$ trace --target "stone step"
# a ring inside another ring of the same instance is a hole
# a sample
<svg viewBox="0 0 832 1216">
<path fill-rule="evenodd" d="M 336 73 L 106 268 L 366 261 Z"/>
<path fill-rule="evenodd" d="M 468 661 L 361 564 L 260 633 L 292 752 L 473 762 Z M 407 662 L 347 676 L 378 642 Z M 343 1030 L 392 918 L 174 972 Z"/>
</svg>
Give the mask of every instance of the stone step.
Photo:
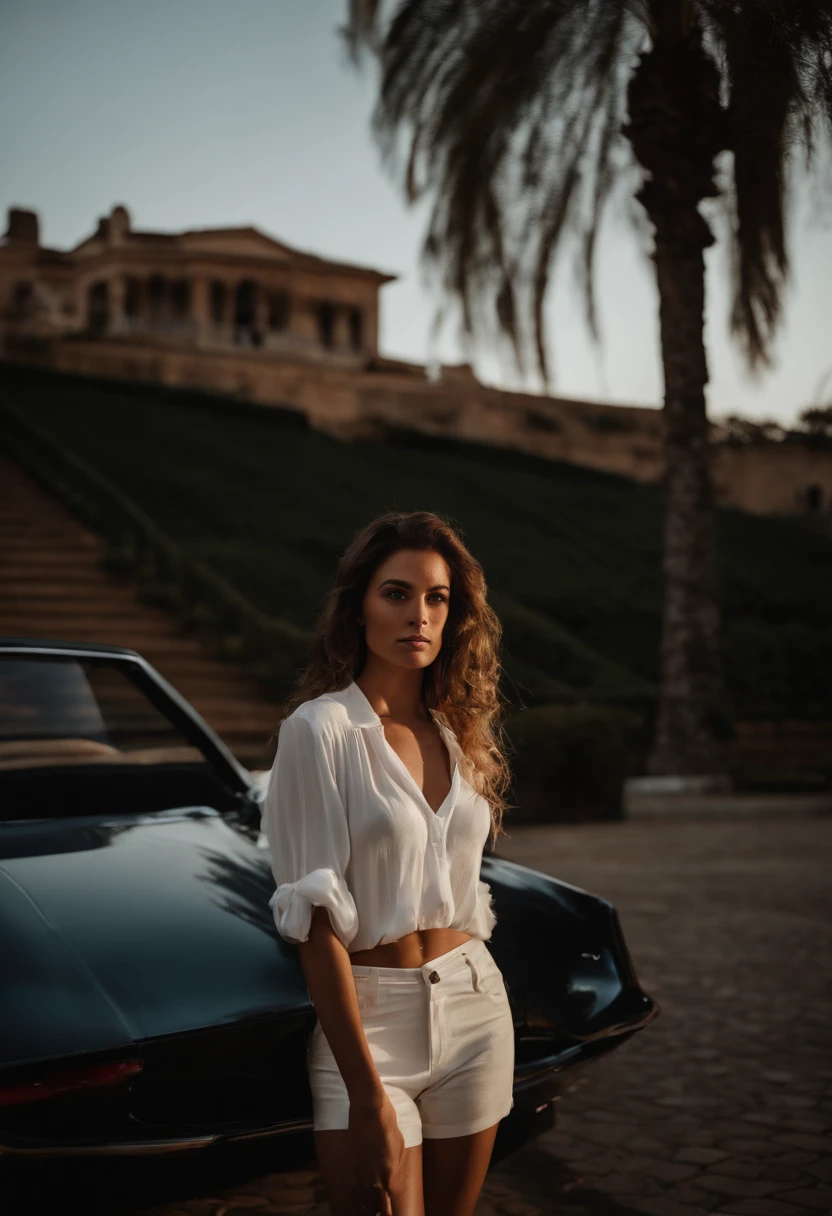
<svg viewBox="0 0 832 1216">
<path fill-rule="evenodd" d="M 0 541 L 0 552 L 26 551 L 36 547 L 40 551 L 47 553 L 61 549 L 69 543 L 74 547 L 85 548 L 89 547 L 90 539 L 78 537 L 71 525 L 59 526 L 26 527 L 11 519 L 4 513 L 5 530 Z"/>
<path fill-rule="evenodd" d="M 268 735 L 276 728 L 279 714 L 276 706 L 270 713 L 247 704 L 211 701 L 203 702 L 196 700 L 191 702 L 194 709 L 219 732 L 254 734 L 261 733 Z"/>
<path fill-rule="evenodd" d="M 0 613 L 0 635 L 50 640 L 70 645 L 74 642 L 97 642 L 108 645 L 122 646 L 136 651 L 154 665 L 158 665 L 155 655 L 160 658 L 175 654 L 189 654 L 204 661 L 210 661 L 210 656 L 206 652 L 199 641 L 193 638 L 161 635 L 148 637 L 136 629 L 117 623 L 98 626 L 84 627 L 79 624 L 69 628 L 65 622 L 56 621 L 51 628 L 35 627 L 32 622 L 10 620 Z"/>
<path fill-rule="evenodd" d="M 41 580 L 8 580 L 3 570 L 4 580 L 2 598 L 4 604 L 32 603 L 41 604 L 65 604 L 86 603 L 93 588 L 98 599 L 101 595 L 97 581 L 90 577 L 83 581 L 79 580 L 70 583 L 56 579 L 53 573 Z M 124 592 L 121 587 L 113 586 L 113 599 Z"/>
<path fill-rule="evenodd" d="M 7 604 L 25 604 L 69 606 L 76 607 L 87 603 L 93 588 L 96 602 L 110 600 L 114 603 L 125 600 L 143 608 L 136 600 L 134 590 L 120 583 L 113 583 L 108 597 L 106 589 L 102 590 L 98 581 L 90 577 L 85 580 L 77 580 L 70 583 L 56 578 L 51 572 L 42 579 L 12 580 L 7 579 L 3 570 L 3 584 L 2 603 Z"/>
<path fill-rule="evenodd" d="M 117 612 L 113 613 L 121 619 L 115 620 L 100 616 L 62 618 L 56 614 L 48 618 L 39 616 L 34 610 L 28 617 L 0 612 L 0 631 L 7 635 L 58 638 L 80 641 L 99 640 L 108 644 L 125 645 L 143 652 L 175 638 L 182 641 L 183 653 L 202 654 L 202 646 L 197 639 L 186 634 L 176 634 L 173 625 L 167 632 L 155 622 L 142 620 L 131 613 Z"/>
<path fill-rule="evenodd" d="M 109 573 L 98 566 L 97 561 L 98 551 L 87 553 L 79 550 L 71 553 L 64 552 L 53 559 L 43 559 L 42 555 L 32 555 L 31 560 L 27 561 L 17 558 L 13 561 L 0 561 L 4 583 L 32 580 L 38 581 L 60 579 L 72 583 L 79 581 L 90 583 L 104 580 L 105 586 L 111 582 L 115 586 L 121 585 Z"/>
<path fill-rule="evenodd" d="M 0 610 L 4 618 L 11 620 L 30 620 L 40 628 L 51 628 L 54 622 L 63 622 L 66 627 L 85 626 L 90 623 L 112 622 L 114 613 L 122 620 L 126 617 L 147 626 L 147 631 L 152 634 L 157 626 L 166 624 L 169 631 L 175 628 L 174 620 L 167 621 L 159 609 L 154 606 L 144 606 L 130 595 L 112 597 L 100 603 L 97 594 L 87 602 L 75 595 L 65 602 L 54 600 L 37 600 L 25 605 L 21 601 L 11 602 L 3 595 Z"/>
<path fill-rule="evenodd" d="M 277 726 L 279 707 L 258 694 L 253 678 L 239 665 L 215 658 L 197 636 L 178 633 L 174 617 L 153 606 L 139 603 L 134 588 L 114 577 L 100 565 L 105 543 L 70 514 L 13 464 L 0 458 L 0 634 L 67 642 L 94 642 L 122 645 L 138 652 L 199 713 L 243 764 L 260 770 L 271 766 L 274 748 L 270 741 Z M 116 689 L 111 692 L 113 714 L 129 729 L 131 721 L 131 691 L 125 687 L 122 697 Z M 146 729 L 146 722 L 135 720 L 135 729 Z"/>
<path fill-rule="evenodd" d="M 241 685 L 249 686 L 252 682 L 248 674 L 233 662 L 220 659 L 212 659 L 210 666 L 206 666 L 204 654 L 190 655 L 175 652 L 159 657 L 158 665 L 147 650 L 139 650 L 140 654 L 168 680 L 177 686 L 186 684 L 197 687 L 210 685 L 219 688 Z"/>
</svg>

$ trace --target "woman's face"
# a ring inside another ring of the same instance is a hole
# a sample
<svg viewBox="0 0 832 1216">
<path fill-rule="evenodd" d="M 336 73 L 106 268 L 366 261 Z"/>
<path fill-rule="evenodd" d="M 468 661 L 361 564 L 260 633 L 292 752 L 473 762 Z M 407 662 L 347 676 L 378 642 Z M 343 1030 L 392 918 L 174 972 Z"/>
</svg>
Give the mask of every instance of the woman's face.
<svg viewBox="0 0 832 1216">
<path fill-rule="evenodd" d="M 398 551 L 383 562 L 371 577 L 362 603 L 366 642 L 369 650 L 383 660 L 399 667 L 426 668 L 437 656 L 441 647 L 443 630 L 448 616 L 451 578 L 450 566 L 436 550 L 417 550 L 407 549 Z M 428 640 L 423 644 L 413 645 L 404 640 L 413 635 L 420 635 Z"/>
</svg>

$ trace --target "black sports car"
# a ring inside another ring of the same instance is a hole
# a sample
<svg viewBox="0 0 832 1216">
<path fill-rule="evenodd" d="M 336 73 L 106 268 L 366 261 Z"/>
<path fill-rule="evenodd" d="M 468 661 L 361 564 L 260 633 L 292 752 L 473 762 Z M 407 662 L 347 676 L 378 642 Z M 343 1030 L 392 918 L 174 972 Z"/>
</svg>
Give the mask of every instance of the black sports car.
<svg viewBox="0 0 832 1216">
<path fill-rule="evenodd" d="M 0 638 L 0 1153 L 24 1155 L 148 1154 L 197 1149 L 222 1141 L 308 1133 L 312 1123 L 304 1044 L 316 1020 L 297 951 L 278 936 L 268 905 L 274 886 L 260 825 L 259 785 L 192 708 L 137 652 L 118 647 L 24 638 Z M 513 1008 L 516 1040 L 515 1107 L 499 1129 L 495 1159 L 554 1123 L 554 1101 L 586 1062 L 619 1045 L 657 1016 L 658 1006 L 639 986 L 613 905 L 595 895 L 522 866 L 486 854 L 481 875 L 492 887 L 498 921 L 489 945 L 504 975 Z"/>
</svg>

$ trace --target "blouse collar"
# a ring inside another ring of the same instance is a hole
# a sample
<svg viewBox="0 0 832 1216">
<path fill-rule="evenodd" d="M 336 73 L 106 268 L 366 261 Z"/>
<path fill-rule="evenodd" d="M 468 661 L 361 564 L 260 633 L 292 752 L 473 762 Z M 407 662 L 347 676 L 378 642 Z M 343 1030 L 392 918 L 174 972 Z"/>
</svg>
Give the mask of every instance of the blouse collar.
<svg viewBox="0 0 832 1216">
<path fill-rule="evenodd" d="M 382 719 L 376 712 L 358 684 L 353 680 L 344 689 L 330 692 L 328 696 L 339 701 L 345 706 L 351 725 L 361 728 L 383 726 Z M 459 751 L 455 733 L 437 718 L 435 711 L 429 707 L 428 711 L 444 737 L 455 753 Z"/>
</svg>

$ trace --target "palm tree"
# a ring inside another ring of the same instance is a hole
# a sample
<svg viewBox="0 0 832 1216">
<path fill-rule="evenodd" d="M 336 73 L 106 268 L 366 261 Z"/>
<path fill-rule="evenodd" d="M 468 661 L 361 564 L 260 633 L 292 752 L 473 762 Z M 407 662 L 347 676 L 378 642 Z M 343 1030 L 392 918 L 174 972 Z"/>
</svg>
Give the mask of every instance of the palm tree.
<svg viewBox="0 0 832 1216">
<path fill-rule="evenodd" d="M 345 35 L 355 59 L 368 47 L 381 64 L 374 127 L 386 159 L 395 165 L 401 132 L 406 132 L 408 152 L 403 177 L 407 200 L 433 196 L 423 253 L 424 263 L 438 275 L 446 299 L 457 301 L 468 337 L 496 334 L 508 339 L 521 369 L 528 353 L 547 384 L 550 372 L 543 311 L 552 262 L 570 234 L 577 238 L 587 322 L 597 340 L 593 268 L 600 217 L 614 187 L 629 184 L 652 225 L 664 378 L 664 595 L 658 716 L 648 770 L 652 776 L 724 774 L 725 705 L 720 647 L 720 609 L 705 393 L 708 376 L 704 340 L 704 251 L 716 238 L 699 205 L 705 199 L 726 218 L 732 265 L 731 329 L 753 373 L 769 362 L 789 268 L 785 238 L 787 195 L 797 149 L 810 169 L 817 164 L 818 138 L 832 130 L 832 0 L 396 0 L 388 22 L 383 0 L 351 0 Z"/>
</svg>

